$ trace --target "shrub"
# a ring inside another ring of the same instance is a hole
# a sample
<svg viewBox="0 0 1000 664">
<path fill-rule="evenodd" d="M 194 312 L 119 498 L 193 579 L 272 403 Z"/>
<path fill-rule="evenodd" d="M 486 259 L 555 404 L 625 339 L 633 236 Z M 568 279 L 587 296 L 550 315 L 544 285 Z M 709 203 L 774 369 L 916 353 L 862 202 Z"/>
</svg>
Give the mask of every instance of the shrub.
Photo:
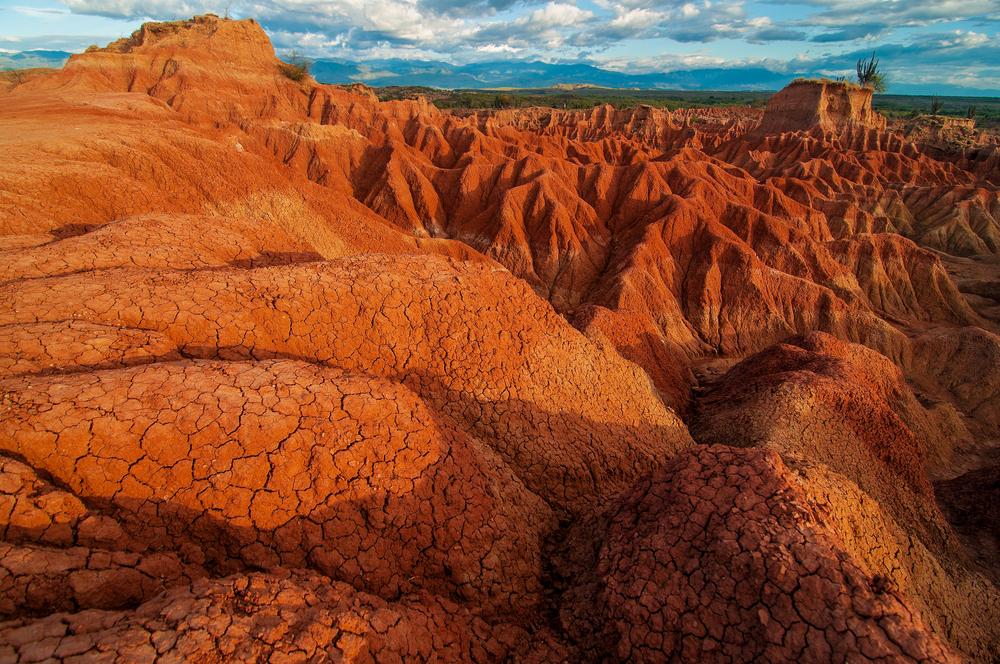
<svg viewBox="0 0 1000 664">
<path fill-rule="evenodd" d="M 875 92 L 881 93 L 886 91 L 887 87 L 887 77 L 880 69 L 880 63 L 873 50 L 872 57 L 865 59 L 859 59 L 856 66 L 858 82 L 862 86 L 871 89 Z"/>
<path fill-rule="evenodd" d="M 28 79 L 25 71 L 17 69 L 12 69 L 10 70 L 6 70 L 0 71 L 0 81 L 7 82 L 10 88 L 16 87 Z"/>
<path fill-rule="evenodd" d="M 310 63 L 306 58 L 299 56 L 295 51 L 291 51 L 287 62 L 279 62 L 279 70 L 288 79 L 298 82 L 303 81 L 309 74 Z"/>
<path fill-rule="evenodd" d="M 932 97 L 930 105 L 930 115 L 940 115 L 943 108 L 943 103 L 940 98 L 936 97 Z"/>
</svg>

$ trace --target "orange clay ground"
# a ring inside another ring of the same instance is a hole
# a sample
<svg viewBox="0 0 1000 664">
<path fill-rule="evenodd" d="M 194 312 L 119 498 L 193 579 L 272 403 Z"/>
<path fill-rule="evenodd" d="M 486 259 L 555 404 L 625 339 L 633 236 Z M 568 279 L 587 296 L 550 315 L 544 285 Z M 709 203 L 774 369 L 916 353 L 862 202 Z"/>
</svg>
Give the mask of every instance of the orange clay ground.
<svg viewBox="0 0 1000 664">
<path fill-rule="evenodd" d="M 257 23 L 208 17 L 145 26 L 130 38 L 72 57 L 65 67 L 0 81 L 0 662 L 82 661 L 952 662 L 1000 659 L 1000 336 L 1000 149 L 989 135 L 970 148 L 885 125 L 867 91 L 837 83 L 797 82 L 776 95 L 767 110 L 535 109 L 446 113 L 421 100 L 380 103 L 369 90 L 289 80 Z"/>
</svg>

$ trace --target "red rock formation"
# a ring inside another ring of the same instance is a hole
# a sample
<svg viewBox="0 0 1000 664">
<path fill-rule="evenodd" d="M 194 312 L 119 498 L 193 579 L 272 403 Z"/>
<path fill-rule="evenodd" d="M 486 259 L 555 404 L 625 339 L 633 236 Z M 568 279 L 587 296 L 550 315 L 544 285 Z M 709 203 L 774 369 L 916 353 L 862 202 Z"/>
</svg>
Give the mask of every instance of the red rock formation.
<svg viewBox="0 0 1000 664">
<path fill-rule="evenodd" d="M 798 84 L 777 96 L 763 116 L 749 109 L 538 109 L 444 113 L 425 101 L 381 102 L 363 86 L 341 88 L 288 78 L 257 23 L 207 17 L 144 26 L 131 37 L 73 57 L 65 68 L 5 83 L 0 110 L 0 478 L 0 618 L 0 659 L 335 659 L 499 661 L 801 659 L 951 661 L 954 651 L 980 661 L 1000 656 L 996 587 L 963 543 L 977 541 L 965 528 L 956 537 L 936 504 L 931 481 L 972 473 L 996 429 L 990 309 L 956 289 L 936 249 L 969 256 L 1000 251 L 1000 195 L 989 157 L 930 148 L 885 128 L 863 93 L 847 86 Z M 707 357 L 728 365 L 752 354 L 714 385 L 694 386 Z M 967 525 L 969 498 L 954 491 L 947 515 Z M 696 448 L 684 417 L 700 441 L 768 449 Z"/>
<path fill-rule="evenodd" d="M 769 101 L 760 126 L 763 131 L 770 133 L 778 133 L 787 131 L 810 130 L 817 127 L 823 131 L 838 133 L 851 128 L 872 128 L 885 130 L 887 120 L 872 109 L 873 90 L 846 82 L 826 81 L 796 80 L 773 96 Z"/>
</svg>

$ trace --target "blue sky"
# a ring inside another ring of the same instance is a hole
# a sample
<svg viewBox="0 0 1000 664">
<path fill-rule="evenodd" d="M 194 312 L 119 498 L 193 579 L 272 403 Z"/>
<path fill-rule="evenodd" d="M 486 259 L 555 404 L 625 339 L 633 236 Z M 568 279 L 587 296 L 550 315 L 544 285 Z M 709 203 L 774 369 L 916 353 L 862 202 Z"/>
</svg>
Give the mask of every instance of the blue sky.
<svg viewBox="0 0 1000 664">
<path fill-rule="evenodd" d="M 585 62 L 612 69 L 646 71 L 716 67 L 762 66 L 779 71 L 816 71 L 831 75 L 850 74 L 858 54 L 877 47 L 892 82 L 911 84 L 950 84 L 1000 92 L 1000 0 L 470 0 L 113 0 L 0 0 L 0 49 L 21 50 L 40 48 L 79 50 L 129 33 L 145 20 L 178 18 L 206 12 L 259 19 L 280 50 L 294 49 L 308 55 L 363 60 L 387 58 L 442 60 L 457 64 L 482 60 L 537 59 L 554 62 Z"/>
</svg>

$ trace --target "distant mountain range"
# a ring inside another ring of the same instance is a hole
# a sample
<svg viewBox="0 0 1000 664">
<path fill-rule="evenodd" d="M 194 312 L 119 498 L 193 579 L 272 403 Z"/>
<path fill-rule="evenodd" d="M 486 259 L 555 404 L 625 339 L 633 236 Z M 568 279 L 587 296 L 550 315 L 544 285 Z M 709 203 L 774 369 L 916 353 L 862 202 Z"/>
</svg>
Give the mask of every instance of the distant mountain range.
<svg viewBox="0 0 1000 664">
<path fill-rule="evenodd" d="M 494 61 L 457 65 L 444 62 L 395 59 L 370 60 L 358 62 L 335 59 L 318 59 L 313 62 L 311 71 L 319 82 L 338 84 L 363 83 L 372 86 L 422 86 L 450 89 L 546 88 L 567 84 L 588 84 L 600 87 L 677 90 L 731 90 L 735 91 L 778 90 L 795 78 L 821 76 L 818 72 L 807 71 L 793 72 L 776 71 L 760 67 L 706 68 L 643 73 L 633 73 L 604 69 L 585 63 L 548 63 L 537 61 Z M 35 50 L 16 52 L 0 50 L 0 69 L 61 66 L 72 53 L 56 50 Z M 977 96 L 997 96 L 997 90 L 971 88 L 945 84 L 914 84 L 892 83 L 890 92 L 895 94 Z"/>
<path fill-rule="evenodd" d="M 452 89 L 549 88 L 562 84 L 587 84 L 611 88 L 738 91 L 777 90 L 799 77 L 821 77 L 821 73 L 813 71 L 777 71 L 761 67 L 705 68 L 643 73 L 633 73 L 604 69 L 585 63 L 564 64 L 535 61 L 496 61 L 454 65 L 445 62 L 390 59 L 357 62 L 329 59 L 317 59 L 312 66 L 312 73 L 320 82 L 341 84 L 359 82 L 374 86 L 423 86 Z M 976 96 L 997 96 L 996 90 L 970 88 L 946 84 L 914 84 L 892 83 L 890 92 L 896 94 Z"/>
<path fill-rule="evenodd" d="M 0 49 L 0 69 L 19 69 L 43 67 L 61 67 L 72 54 L 68 52 L 55 50 L 43 50 L 13 51 Z"/>
<path fill-rule="evenodd" d="M 614 88 L 669 89 L 767 90 L 780 88 L 795 76 L 762 68 L 728 69 L 721 68 L 645 73 L 631 73 L 608 70 L 584 63 L 554 64 L 537 61 L 500 61 L 455 65 L 443 62 L 392 59 L 358 62 L 319 59 L 313 63 L 312 71 L 317 80 L 329 83 L 361 82 L 374 86 L 400 85 L 436 87 L 454 89 L 493 88 L 548 88 L 560 84 L 586 84 Z"/>
</svg>

